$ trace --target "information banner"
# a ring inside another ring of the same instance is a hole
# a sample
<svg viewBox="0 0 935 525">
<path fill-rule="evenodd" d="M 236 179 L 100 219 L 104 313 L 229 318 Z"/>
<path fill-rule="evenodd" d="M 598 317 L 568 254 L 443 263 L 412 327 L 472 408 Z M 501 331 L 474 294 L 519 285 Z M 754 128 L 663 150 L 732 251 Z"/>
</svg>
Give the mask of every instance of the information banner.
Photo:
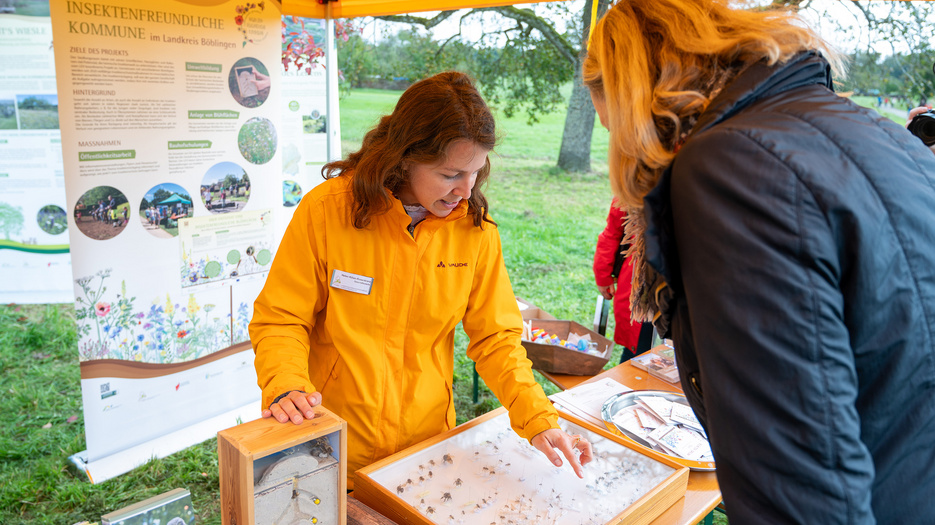
<svg viewBox="0 0 935 525">
<path fill-rule="evenodd" d="M 174 0 L 147 3 L 134 0 L 82 1 L 52 2 L 59 109 L 78 325 L 87 450 L 80 458 L 94 483 L 125 472 L 155 456 L 163 456 L 212 436 L 218 430 L 259 416 L 259 396 L 247 330 L 253 304 L 278 245 L 274 215 L 281 207 L 281 9 L 278 2 Z"/>
<path fill-rule="evenodd" d="M 0 104 L 0 303 L 69 303 L 74 300 L 66 212 L 66 205 L 51 27 L 48 1 L 24 2 L 0 3 Z"/>
<path fill-rule="evenodd" d="M 328 23 L 324 20 L 287 16 L 283 16 L 282 105 L 282 127 L 283 131 L 282 154 L 282 203 L 284 210 L 280 224 L 281 231 L 286 227 L 295 207 L 306 193 L 323 181 L 321 169 L 325 163 L 340 158 L 340 125 L 337 108 L 337 75 L 332 73 L 334 82 L 329 90 L 330 80 L 324 59 L 334 57 L 333 47 L 329 50 Z"/>
</svg>

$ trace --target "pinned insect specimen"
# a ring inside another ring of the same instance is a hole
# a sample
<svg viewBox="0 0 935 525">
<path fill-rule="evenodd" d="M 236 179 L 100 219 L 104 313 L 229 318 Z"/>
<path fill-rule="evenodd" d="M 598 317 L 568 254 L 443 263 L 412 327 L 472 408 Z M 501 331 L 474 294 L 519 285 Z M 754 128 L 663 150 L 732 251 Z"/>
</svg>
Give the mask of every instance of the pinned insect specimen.
<svg viewBox="0 0 935 525">
<path fill-rule="evenodd" d="M 427 506 L 426 513 L 429 514 L 434 514 L 435 512 L 435 511 L 434 507 L 430 506 L 428 508 Z"/>
<path fill-rule="evenodd" d="M 396 488 L 397 494 L 403 494 L 405 487 L 405 486 L 401 484 Z"/>
<path fill-rule="evenodd" d="M 462 478 L 457 478 L 454 483 L 456 487 L 461 487 L 463 483 L 461 479 Z"/>
<path fill-rule="evenodd" d="M 452 464 L 453 462 L 453 460 L 450 454 L 447 453 L 443 455 L 443 462 L 448 464 Z"/>
<path fill-rule="evenodd" d="M 452 500 L 452 496 L 449 491 L 442 494 L 441 500 L 444 502 L 448 502 Z"/>
</svg>

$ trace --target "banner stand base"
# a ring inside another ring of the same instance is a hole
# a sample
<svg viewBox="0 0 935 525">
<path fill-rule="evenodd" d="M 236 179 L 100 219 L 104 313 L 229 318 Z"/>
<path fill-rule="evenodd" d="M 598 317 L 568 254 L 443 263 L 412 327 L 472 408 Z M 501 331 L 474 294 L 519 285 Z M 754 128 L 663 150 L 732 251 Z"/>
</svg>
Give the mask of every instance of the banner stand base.
<svg viewBox="0 0 935 525">
<path fill-rule="evenodd" d="M 155 439 L 89 462 L 88 451 L 83 451 L 69 457 L 69 464 L 79 475 L 84 477 L 94 485 L 125 473 L 155 458 L 163 458 L 183 449 L 215 437 L 218 431 L 238 424 L 256 419 L 260 416 L 260 399 L 258 398 L 242 407 L 223 413 Z"/>
</svg>

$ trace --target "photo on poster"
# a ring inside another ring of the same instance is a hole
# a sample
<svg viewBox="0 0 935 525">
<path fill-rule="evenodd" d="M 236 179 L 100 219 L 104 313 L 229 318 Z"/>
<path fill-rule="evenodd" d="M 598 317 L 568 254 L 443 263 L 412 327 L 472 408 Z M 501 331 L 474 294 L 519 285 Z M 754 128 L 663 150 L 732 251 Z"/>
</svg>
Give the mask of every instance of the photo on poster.
<svg viewBox="0 0 935 525">
<path fill-rule="evenodd" d="M 310 114 L 302 116 L 303 132 L 307 134 L 327 133 L 327 117 L 318 110 L 316 109 L 311 112 Z"/>
<path fill-rule="evenodd" d="M 129 217 L 129 201 L 121 191 L 109 186 L 97 186 L 84 193 L 79 199 L 74 208 L 74 217 L 78 230 L 88 237 L 95 240 L 105 240 L 113 238 L 119 234 L 126 228 Z"/>
<path fill-rule="evenodd" d="M 254 117 L 245 122 L 238 133 L 238 147 L 244 159 L 253 164 L 261 165 L 269 162 L 276 153 L 277 143 L 277 130 L 270 120 L 260 117 Z"/>
<path fill-rule="evenodd" d="M 157 238 L 172 238 L 178 236 L 178 220 L 193 217 L 193 207 L 190 193 L 179 185 L 171 183 L 161 183 L 147 191 L 140 203 L 139 214 L 142 225 L 147 232 Z"/>
<path fill-rule="evenodd" d="M 229 74 L 229 87 L 231 95 L 238 104 L 248 108 L 255 108 L 261 106 L 269 96 L 271 87 L 271 81 L 268 70 L 262 62 L 253 57 L 246 57 L 237 61 L 232 67 Z"/>
<path fill-rule="evenodd" d="M 283 206 L 288 207 L 296 206 L 301 201 L 302 195 L 302 191 L 301 187 L 296 181 L 287 180 L 283 182 Z"/>
<path fill-rule="evenodd" d="M 23 130 L 44 129 L 59 129 L 58 98 L 57 94 L 32 94 L 28 95 L 16 95 L 16 103 L 19 116 L 19 129 Z"/>
<path fill-rule="evenodd" d="M 57 235 L 61 234 L 67 230 L 67 216 L 65 210 L 58 205 L 51 204 L 41 207 L 37 215 L 37 222 L 40 228 L 45 232 L 51 235 Z"/>
<path fill-rule="evenodd" d="M 208 211 L 215 214 L 237 212 L 243 209 L 250 197 L 250 180 L 245 170 L 236 163 L 225 161 L 216 164 L 209 169 L 203 177 L 200 190 L 202 201 Z"/>
<path fill-rule="evenodd" d="M 182 257 L 180 284 L 184 288 L 215 283 L 222 284 L 235 282 L 246 276 L 260 275 L 268 271 L 273 256 L 274 236 L 271 210 L 242 212 L 235 215 L 201 217 L 182 220 L 180 234 Z"/>
<path fill-rule="evenodd" d="M 7 14 L 23 16 L 50 17 L 50 11 L 49 0 L 8 0 L 0 3 L 0 15 Z"/>
<path fill-rule="evenodd" d="M 17 130 L 15 101 L 11 99 L 6 100 L 0 100 L 0 130 Z"/>
</svg>

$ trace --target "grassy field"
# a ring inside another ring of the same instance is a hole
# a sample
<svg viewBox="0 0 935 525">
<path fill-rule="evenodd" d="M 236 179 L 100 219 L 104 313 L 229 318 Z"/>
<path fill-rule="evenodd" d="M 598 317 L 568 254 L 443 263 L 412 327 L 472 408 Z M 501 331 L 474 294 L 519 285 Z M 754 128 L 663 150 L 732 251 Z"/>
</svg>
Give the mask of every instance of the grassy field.
<svg viewBox="0 0 935 525">
<path fill-rule="evenodd" d="M 85 449 L 83 421 L 73 313 L 71 305 L 0 306 L 0 392 L 0 424 L 4 429 L 0 437 L 0 524 L 70 524 L 82 520 L 97 521 L 102 514 L 180 486 L 191 490 L 200 524 L 220 524 L 216 440 L 210 440 L 160 460 L 154 460 L 128 474 L 94 486 L 67 470 L 67 457 Z M 498 121 L 502 138 L 486 192 L 490 201 L 492 214 L 500 225 L 506 262 L 516 293 L 560 317 L 591 325 L 596 292 L 590 267 L 596 237 L 603 226 L 611 196 L 605 173 L 606 133 L 602 128 L 595 131 L 594 174 L 565 174 L 554 169 L 564 117 L 563 113 L 545 117 L 536 127 L 528 127 L 523 118 Z M 365 131 L 385 112 L 391 111 L 399 92 L 357 91 L 342 101 L 341 118 L 344 151 L 357 148 Z M 467 340 L 461 332 L 456 339 L 455 401 L 461 423 L 500 405 L 482 384 L 478 405 L 471 402 L 473 364 L 463 355 Z M 556 390 L 540 377 L 540 381 L 552 392 Z"/>
</svg>

